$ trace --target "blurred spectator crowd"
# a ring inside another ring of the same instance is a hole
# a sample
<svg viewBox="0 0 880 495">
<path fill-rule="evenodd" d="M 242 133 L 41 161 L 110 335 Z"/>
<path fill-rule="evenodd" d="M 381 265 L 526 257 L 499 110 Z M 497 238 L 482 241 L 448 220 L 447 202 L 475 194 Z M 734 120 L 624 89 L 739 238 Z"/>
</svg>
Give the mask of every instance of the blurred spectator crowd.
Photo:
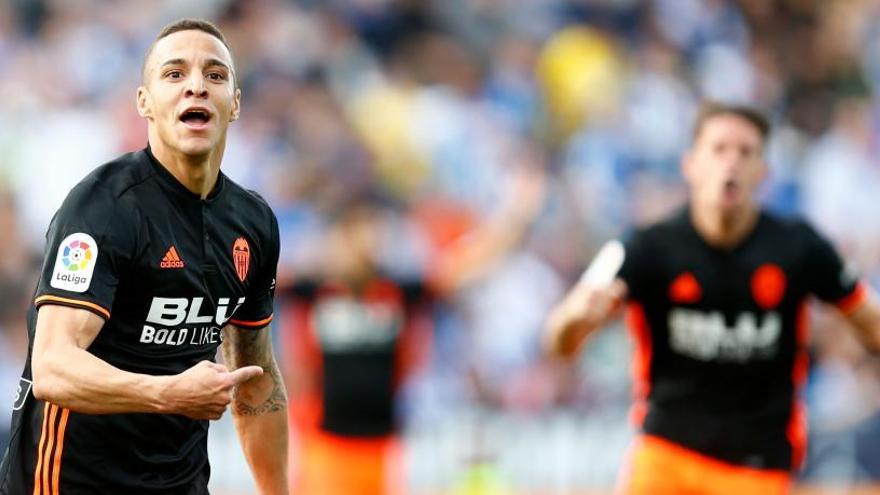
<svg viewBox="0 0 880 495">
<path fill-rule="evenodd" d="M 620 329 L 608 329 L 571 369 L 541 359 L 538 334 L 544 315 L 605 241 L 671 211 L 686 199 L 677 163 L 690 138 L 692 117 L 702 98 L 748 103 L 765 111 L 775 126 L 766 155 L 772 171 L 762 194 L 769 209 L 809 217 L 875 286 L 880 282 L 880 162 L 877 157 L 880 117 L 880 1 L 868 0 L 201 0 L 187 2 L 119 0 L 0 0 L 0 227 L 4 245 L 0 259 L 0 392 L 11 399 L 26 349 L 24 315 L 39 269 L 46 226 L 70 187 L 98 164 L 146 144 L 146 127 L 133 106 L 143 55 L 161 25 L 186 15 L 217 21 L 232 46 L 243 97 L 242 118 L 232 125 L 223 167 L 224 173 L 267 198 L 280 220 L 282 245 L 279 287 L 321 271 L 325 227 L 354 198 L 379 198 L 387 208 L 379 257 L 386 272 L 404 276 L 423 274 L 441 251 L 491 215 L 515 171 L 525 166 L 545 172 L 549 189 L 545 206 L 526 239 L 471 288 L 454 295 L 436 313 L 430 358 L 404 385 L 400 409 L 407 433 L 411 485 L 434 489 L 462 484 L 459 466 L 490 460 L 498 486 L 567 488 L 611 485 L 627 440 L 628 344 Z M 879 368 L 867 359 L 832 315 L 819 312 L 815 321 L 814 369 L 808 393 L 814 441 L 805 479 L 852 483 L 880 477 Z M 0 407 L 0 446 L 9 420 L 9 407 Z M 287 359 L 283 331 L 275 332 L 282 363 Z M 518 431 L 530 440 L 510 440 Z"/>
</svg>

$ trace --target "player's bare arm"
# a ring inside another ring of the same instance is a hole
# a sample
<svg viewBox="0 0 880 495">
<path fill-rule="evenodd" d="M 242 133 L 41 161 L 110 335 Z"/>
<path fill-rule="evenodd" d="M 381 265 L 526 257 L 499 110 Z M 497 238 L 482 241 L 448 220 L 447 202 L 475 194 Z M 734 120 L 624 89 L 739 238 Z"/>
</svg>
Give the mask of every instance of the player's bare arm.
<svg viewBox="0 0 880 495">
<path fill-rule="evenodd" d="M 287 396 L 282 377 L 274 357 L 270 333 L 268 329 L 257 330 L 240 328 L 231 324 L 226 326 L 222 349 L 225 362 L 232 369 L 248 366 L 259 366 L 263 371 L 262 375 L 238 385 L 234 393 L 232 405 L 233 416 L 243 449 L 261 494 L 287 494 L 287 478 Z"/>
<path fill-rule="evenodd" d="M 521 240 L 540 212 L 546 194 L 547 186 L 546 174 L 541 165 L 532 163 L 518 165 L 515 170 L 500 206 L 491 219 L 463 238 L 443 253 L 434 269 L 431 278 L 432 286 L 442 293 L 450 293 L 461 289 L 478 280 L 491 269 L 494 263 L 513 249 Z"/>
<path fill-rule="evenodd" d="M 618 241 L 610 241 L 603 246 L 576 284 L 552 310 L 546 320 L 544 334 L 544 347 L 547 353 L 554 356 L 565 358 L 573 356 L 589 335 L 606 324 L 617 315 L 622 302 L 627 293 L 626 283 L 617 276 L 625 257 L 624 246 Z"/>
<path fill-rule="evenodd" d="M 34 395 L 38 398 L 81 413 L 102 414 L 145 412 L 150 413 L 176 413 L 199 419 L 215 419 L 220 417 L 232 399 L 231 392 L 235 384 L 261 373 L 260 369 L 252 367 L 230 374 L 223 366 L 205 361 L 178 375 L 168 376 L 155 376 L 122 371 L 86 351 L 104 326 L 104 320 L 90 311 L 58 305 L 45 305 L 39 309 L 35 335 L 33 358 Z"/>
<path fill-rule="evenodd" d="M 565 358 L 572 357 L 590 334 L 609 323 L 617 314 L 627 290 L 625 282 L 616 278 L 611 284 L 597 284 L 585 281 L 578 282 L 566 295 L 564 299 L 553 308 L 546 321 L 544 333 L 545 348 L 550 355 Z"/>
<path fill-rule="evenodd" d="M 860 341 L 867 350 L 873 353 L 880 353 L 880 305 L 874 292 L 867 289 L 870 292 L 863 302 L 850 311 L 844 314 L 851 325 Z"/>
<path fill-rule="evenodd" d="M 263 414 L 286 411 L 287 397 L 283 381 L 274 356 L 270 335 L 268 331 L 245 329 L 230 324 L 225 327 L 225 337 L 222 348 L 225 361 L 232 369 L 250 365 L 259 366 L 264 372 L 260 380 L 250 381 L 240 384 L 236 391 L 233 405 L 235 414 L 242 416 L 255 416 Z"/>
</svg>

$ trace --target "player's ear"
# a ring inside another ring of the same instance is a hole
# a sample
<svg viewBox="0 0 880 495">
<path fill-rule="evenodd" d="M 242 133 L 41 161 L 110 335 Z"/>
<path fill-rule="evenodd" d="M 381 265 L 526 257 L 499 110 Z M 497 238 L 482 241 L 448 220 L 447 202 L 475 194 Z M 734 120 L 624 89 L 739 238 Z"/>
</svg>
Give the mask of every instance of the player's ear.
<svg viewBox="0 0 880 495">
<path fill-rule="evenodd" d="M 141 86 L 137 88 L 136 103 L 138 114 L 145 119 L 151 120 L 153 116 L 152 114 L 150 98 L 149 92 L 145 86 Z"/>
<path fill-rule="evenodd" d="M 230 118 L 230 122 L 236 121 L 239 117 L 240 111 L 241 90 L 236 87 L 233 99 L 231 113 Z"/>
</svg>

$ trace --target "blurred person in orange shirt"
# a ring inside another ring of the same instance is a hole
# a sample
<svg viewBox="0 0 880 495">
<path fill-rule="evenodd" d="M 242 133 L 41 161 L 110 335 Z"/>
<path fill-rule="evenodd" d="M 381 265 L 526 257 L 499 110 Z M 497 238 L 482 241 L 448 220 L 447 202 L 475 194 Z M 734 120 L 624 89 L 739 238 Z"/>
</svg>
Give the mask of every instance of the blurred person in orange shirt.
<svg viewBox="0 0 880 495">
<path fill-rule="evenodd" d="M 299 447 L 293 461 L 293 492 L 308 495 L 369 495 L 404 493 L 395 405 L 399 384 L 425 359 L 431 335 L 430 305 L 475 281 L 519 242 L 541 209 L 546 184 L 543 171 L 530 165 L 518 168 L 501 206 L 487 222 L 478 226 L 441 252 L 425 278 L 406 281 L 384 272 L 377 255 L 388 228 L 387 208 L 373 198 L 355 198 L 337 214 L 327 232 L 322 271 L 312 279 L 300 278 L 281 292 L 286 308 L 282 322 L 293 420 Z"/>
</svg>

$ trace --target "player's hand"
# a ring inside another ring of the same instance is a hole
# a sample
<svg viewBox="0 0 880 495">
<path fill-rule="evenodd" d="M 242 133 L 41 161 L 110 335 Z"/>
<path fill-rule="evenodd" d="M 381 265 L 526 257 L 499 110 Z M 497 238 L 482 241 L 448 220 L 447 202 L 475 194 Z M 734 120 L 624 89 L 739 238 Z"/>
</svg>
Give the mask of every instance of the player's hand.
<svg viewBox="0 0 880 495">
<path fill-rule="evenodd" d="M 566 357 L 573 355 L 587 336 L 593 331 L 602 326 L 614 316 L 626 295 L 627 287 L 623 281 L 616 279 L 610 283 L 598 284 L 583 280 L 576 284 L 561 303 L 551 312 L 548 321 L 544 344 L 551 355 Z"/>
<path fill-rule="evenodd" d="M 183 415 L 195 419 L 204 419 L 215 420 L 220 418 L 232 400 L 233 387 L 263 374 L 263 369 L 258 366 L 246 366 L 230 371 L 223 365 L 207 361 L 202 361 L 189 369 L 177 375 L 169 377 L 169 382 L 164 393 L 164 399 L 170 412 Z"/>
<path fill-rule="evenodd" d="M 626 292 L 626 285 L 621 280 L 616 280 L 606 285 L 595 285 L 587 282 L 579 283 L 570 298 L 569 302 L 571 309 L 579 319 L 589 326 L 601 326 L 614 314 L 621 304 Z"/>
</svg>

